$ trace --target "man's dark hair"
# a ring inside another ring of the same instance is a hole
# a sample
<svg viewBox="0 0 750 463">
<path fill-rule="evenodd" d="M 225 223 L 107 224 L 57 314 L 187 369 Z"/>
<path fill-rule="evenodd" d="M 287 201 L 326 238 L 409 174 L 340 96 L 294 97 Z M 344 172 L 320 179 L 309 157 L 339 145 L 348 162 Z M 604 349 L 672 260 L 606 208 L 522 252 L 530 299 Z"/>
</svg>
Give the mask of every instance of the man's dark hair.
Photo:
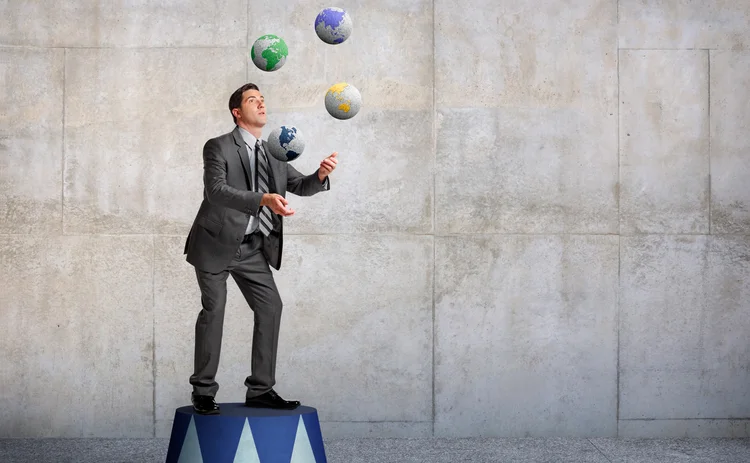
<svg viewBox="0 0 750 463">
<path fill-rule="evenodd" d="M 247 83 L 233 92 L 229 100 L 229 109 L 231 114 L 234 108 L 238 108 L 241 106 L 243 93 L 248 90 L 259 90 L 258 86 L 253 83 Z M 236 117 L 232 114 L 233 119 L 235 124 L 237 123 Z"/>
</svg>

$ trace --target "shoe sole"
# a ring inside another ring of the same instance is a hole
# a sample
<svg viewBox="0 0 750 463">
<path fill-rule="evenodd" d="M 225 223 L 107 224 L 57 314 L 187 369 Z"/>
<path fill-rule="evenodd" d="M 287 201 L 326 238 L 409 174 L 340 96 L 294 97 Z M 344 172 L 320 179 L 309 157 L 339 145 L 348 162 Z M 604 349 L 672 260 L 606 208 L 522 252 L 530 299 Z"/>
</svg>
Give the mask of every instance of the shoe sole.
<svg viewBox="0 0 750 463">
<path fill-rule="evenodd" d="M 204 415 L 211 415 L 220 414 L 220 410 L 202 411 L 198 410 L 194 408 L 194 411 L 199 414 Z"/>
<path fill-rule="evenodd" d="M 244 406 L 251 408 L 265 408 L 269 409 L 288 410 L 293 410 L 299 407 L 299 405 L 290 406 L 284 407 L 274 407 L 266 405 L 258 404 L 251 404 L 245 403 Z"/>
</svg>

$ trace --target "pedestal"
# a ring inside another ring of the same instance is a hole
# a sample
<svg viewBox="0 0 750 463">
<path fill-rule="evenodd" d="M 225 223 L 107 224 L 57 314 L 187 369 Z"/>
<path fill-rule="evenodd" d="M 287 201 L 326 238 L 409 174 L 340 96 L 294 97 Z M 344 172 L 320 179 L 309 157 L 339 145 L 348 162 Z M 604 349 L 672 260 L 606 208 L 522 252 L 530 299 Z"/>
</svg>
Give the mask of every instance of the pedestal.
<svg viewBox="0 0 750 463">
<path fill-rule="evenodd" d="M 327 463 L 317 411 L 314 407 L 301 406 L 294 410 L 281 410 L 249 408 L 240 403 L 220 404 L 221 410 L 219 415 L 201 415 L 196 413 L 190 405 L 176 409 L 166 463 Z"/>
</svg>

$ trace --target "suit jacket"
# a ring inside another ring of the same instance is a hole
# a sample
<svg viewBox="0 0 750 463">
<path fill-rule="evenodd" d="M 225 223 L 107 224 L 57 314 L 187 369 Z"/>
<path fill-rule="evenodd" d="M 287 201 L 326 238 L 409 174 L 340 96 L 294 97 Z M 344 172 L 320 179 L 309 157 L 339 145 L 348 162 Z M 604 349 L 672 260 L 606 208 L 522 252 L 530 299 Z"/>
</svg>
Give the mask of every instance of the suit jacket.
<svg viewBox="0 0 750 463">
<path fill-rule="evenodd" d="M 242 241 L 251 216 L 258 216 L 262 194 L 251 190 L 250 168 L 248 150 L 237 126 L 233 131 L 207 141 L 203 149 L 204 175 L 204 196 L 185 243 L 184 252 L 187 262 L 199 269 L 212 273 L 219 273 L 229 265 Z M 288 163 L 267 155 L 270 172 L 269 185 L 270 192 L 286 197 L 287 191 L 299 196 L 310 196 L 330 188 L 330 178 L 321 184 L 316 172 L 306 177 Z M 275 269 L 280 270 L 283 245 L 283 217 L 272 212 L 273 229 L 269 237 L 264 237 L 262 250 L 269 264 Z M 267 142 L 263 141 L 263 146 L 268 154 Z"/>
</svg>

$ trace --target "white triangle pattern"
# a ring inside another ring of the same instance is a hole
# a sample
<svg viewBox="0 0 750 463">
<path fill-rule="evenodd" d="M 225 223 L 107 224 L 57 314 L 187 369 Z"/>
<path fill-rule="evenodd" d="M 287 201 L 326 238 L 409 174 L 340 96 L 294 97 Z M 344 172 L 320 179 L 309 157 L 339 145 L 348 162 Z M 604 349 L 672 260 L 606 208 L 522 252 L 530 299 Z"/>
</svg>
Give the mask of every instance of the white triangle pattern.
<svg viewBox="0 0 750 463">
<path fill-rule="evenodd" d="M 234 460 L 234 463 L 260 463 L 260 459 L 258 454 L 256 445 L 247 419 L 245 419 L 243 430 L 240 437 Z"/>
<path fill-rule="evenodd" d="M 315 458 L 302 416 L 300 416 L 298 427 L 290 463 L 316 463 Z"/>
<path fill-rule="evenodd" d="M 190 423 L 182 447 L 178 461 L 178 463 L 203 463 L 199 441 L 197 432 L 194 421 L 194 417 L 191 416 Z"/>
</svg>

